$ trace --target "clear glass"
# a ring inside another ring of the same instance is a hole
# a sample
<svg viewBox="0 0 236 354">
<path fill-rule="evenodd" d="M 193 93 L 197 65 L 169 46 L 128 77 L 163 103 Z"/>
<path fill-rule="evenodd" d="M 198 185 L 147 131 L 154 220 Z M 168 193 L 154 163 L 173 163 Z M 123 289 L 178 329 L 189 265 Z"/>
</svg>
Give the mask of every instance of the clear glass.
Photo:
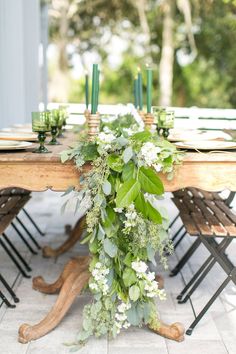
<svg viewBox="0 0 236 354">
<path fill-rule="evenodd" d="M 36 153 L 49 153 L 48 149 L 45 146 L 46 132 L 50 131 L 49 117 L 49 113 L 48 111 L 45 111 L 41 112 L 32 112 L 32 129 L 33 131 L 38 133 L 38 139 L 40 146 L 32 152 Z"/>
</svg>

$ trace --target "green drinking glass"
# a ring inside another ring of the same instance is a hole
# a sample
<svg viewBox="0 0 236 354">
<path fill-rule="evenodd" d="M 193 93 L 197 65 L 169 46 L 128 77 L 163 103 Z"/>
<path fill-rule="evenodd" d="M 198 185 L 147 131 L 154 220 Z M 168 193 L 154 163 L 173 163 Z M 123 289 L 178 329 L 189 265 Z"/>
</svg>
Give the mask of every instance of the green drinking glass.
<svg viewBox="0 0 236 354">
<path fill-rule="evenodd" d="M 59 114 L 58 110 L 53 110 L 49 112 L 49 122 L 51 130 L 51 134 L 52 138 L 48 145 L 60 145 L 60 143 L 57 139 L 58 132 Z"/>
<path fill-rule="evenodd" d="M 32 128 L 33 132 L 37 132 L 38 134 L 38 139 L 40 146 L 32 152 L 37 153 L 49 153 L 48 149 L 45 146 L 46 132 L 49 132 L 50 130 L 49 117 L 49 113 L 48 111 L 45 111 L 41 112 L 32 112 Z"/>
<path fill-rule="evenodd" d="M 166 111 L 160 111 L 158 117 L 158 122 L 157 127 L 159 135 L 160 134 L 165 138 L 167 138 L 169 135 L 169 130 L 173 128 L 174 127 L 174 123 L 175 115 L 174 111 L 164 110 Z"/>
</svg>

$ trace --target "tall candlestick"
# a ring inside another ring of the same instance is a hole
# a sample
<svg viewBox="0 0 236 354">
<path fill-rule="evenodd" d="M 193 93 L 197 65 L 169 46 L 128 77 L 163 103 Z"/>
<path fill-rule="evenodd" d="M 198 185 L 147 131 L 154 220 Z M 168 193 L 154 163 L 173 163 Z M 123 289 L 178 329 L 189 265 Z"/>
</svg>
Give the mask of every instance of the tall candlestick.
<svg viewBox="0 0 236 354">
<path fill-rule="evenodd" d="M 86 108 L 88 111 L 89 103 L 89 79 L 88 72 L 86 72 L 85 75 L 85 98 Z"/>
<path fill-rule="evenodd" d="M 147 113 L 151 113 L 152 99 L 152 70 L 147 64 L 146 74 L 147 72 Z"/>
<path fill-rule="evenodd" d="M 143 107 L 143 98 L 142 83 L 142 75 L 140 71 L 140 67 L 138 70 L 138 88 L 139 104 L 139 110 L 142 111 Z"/>
<path fill-rule="evenodd" d="M 100 71 L 98 68 L 96 79 L 96 112 L 97 114 L 98 107 L 99 91 L 99 83 Z"/>
<path fill-rule="evenodd" d="M 138 80 L 136 77 L 134 80 L 134 102 L 135 108 L 138 108 L 139 104 L 138 93 Z"/>
</svg>

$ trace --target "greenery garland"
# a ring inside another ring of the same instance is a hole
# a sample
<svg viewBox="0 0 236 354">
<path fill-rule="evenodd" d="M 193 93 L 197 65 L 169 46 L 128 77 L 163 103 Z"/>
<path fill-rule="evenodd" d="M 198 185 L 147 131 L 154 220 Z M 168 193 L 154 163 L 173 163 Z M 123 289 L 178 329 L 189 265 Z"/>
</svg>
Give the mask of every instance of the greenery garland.
<svg viewBox="0 0 236 354">
<path fill-rule="evenodd" d="M 155 299 L 165 299 L 165 291 L 158 288 L 158 284 L 155 280 L 155 274 L 149 271 L 147 263 L 152 262 L 156 267 L 155 254 L 159 253 L 161 262 L 166 269 L 167 265 L 164 250 L 171 249 L 172 245 L 168 237 L 168 216 L 166 211 L 158 205 L 158 200 L 164 195 L 164 188 L 158 173 L 162 172 L 167 174 L 167 178 L 172 179 L 174 171 L 173 165 L 180 163 L 182 156 L 171 143 L 146 130 L 138 123 L 130 113 L 110 121 L 105 118 L 101 123 L 100 132 L 94 141 L 88 141 L 85 137 L 72 148 L 63 152 L 61 157 L 63 162 L 73 159 L 80 170 L 89 161 L 93 167 L 79 179 L 83 190 L 73 192 L 77 202 L 76 209 L 86 210 L 86 221 L 87 227 L 86 234 L 81 243 L 88 243 L 92 259 L 90 265 L 91 277 L 89 283 L 89 288 L 93 295 L 93 301 L 84 307 L 83 318 L 83 328 L 78 337 L 80 344 L 93 334 L 97 337 L 108 334 L 114 337 L 120 332 L 121 328 L 127 328 L 131 325 L 138 326 L 148 324 L 152 327 L 158 327 L 158 320 Z"/>
</svg>

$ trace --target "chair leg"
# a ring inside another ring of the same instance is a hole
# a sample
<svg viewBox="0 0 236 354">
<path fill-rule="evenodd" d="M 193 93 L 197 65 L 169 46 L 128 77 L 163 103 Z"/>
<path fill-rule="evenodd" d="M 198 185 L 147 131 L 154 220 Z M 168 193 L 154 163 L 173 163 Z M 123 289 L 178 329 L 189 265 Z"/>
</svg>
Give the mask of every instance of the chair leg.
<svg viewBox="0 0 236 354">
<path fill-rule="evenodd" d="M 182 226 L 176 231 L 171 240 L 174 241 L 182 230 L 184 229 L 184 225 L 180 225 Z"/>
<path fill-rule="evenodd" d="M 221 285 L 215 293 L 202 310 L 190 326 L 186 332 L 187 335 L 191 335 L 194 329 L 199 322 L 210 307 L 223 290 L 231 280 L 231 274 L 230 274 Z"/>
<path fill-rule="evenodd" d="M 11 224 L 14 229 L 17 233 L 18 235 L 26 246 L 30 251 L 32 254 L 37 255 L 37 252 L 35 251 L 24 237 L 16 225 L 12 222 Z"/>
<path fill-rule="evenodd" d="M 14 308 L 17 306 L 15 305 L 11 304 L 1 291 L 0 292 L 0 297 L 8 308 Z"/>
<path fill-rule="evenodd" d="M 27 234 L 34 244 L 38 249 L 41 249 L 40 245 L 38 243 L 31 233 L 29 231 L 24 224 L 17 215 L 16 218 L 16 219 Z"/>
<path fill-rule="evenodd" d="M 0 237 L 0 244 L 8 255 L 13 262 L 16 266 L 22 275 L 22 276 L 26 278 L 30 278 L 31 277 L 27 274 L 26 273 L 19 263 L 10 251 L 6 246 L 4 242 L 3 242 Z"/>
<path fill-rule="evenodd" d="M 179 218 L 180 214 L 179 211 L 178 213 L 174 219 L 172 221 L 169 226 L 169 228 L 171 228 L 177 220 Z"/>
<path fill-rule="evenodd" d="M 25 208 L 22 208 L 23 211 L 28 218 L 31 222 L 35 228 L 41 236 L 45 236 L 45 233 L 41 231 L 41 229 L 39 227 L 30 215 L 26 210 Z"/>
<path fill-rule="evenodd" d="M 15 303 L 18 303 L 20 301 L 18 297 L 17 297 L 15 293 L 5 279 L 1 274 L 0 272 L 0 280 L 3 284 L 9 293 L 12 297 Z"/>
<path fill-rule="evenodd" d="M 20 260 L 25 267 L 28 272 L 32 271 L 32 270 L 28 264 L 25 260 L 21 255 L 14 245 L 10 240 L 4 232 L 2 235 L 7 244 L 8 244 Z"/>
<path fill-rule="evenodd" d="M 191 257 L 196 250 L 199 246 L 201 243 L 201 242 L 200 238 L 197 238 L 188 250 L 180 260 L 176 266 L 171 272 L 170 275 L 171 277 L 177 275 L 179 272 Z"/>
<path fill-rule="evenodd" d="M 184 232 L 180 237 L 178 241 L 174 244 L 174 248 L 176 251 L 176 249 L 183 239 L 187 233 L 185 230 Z"/>
</svg>

